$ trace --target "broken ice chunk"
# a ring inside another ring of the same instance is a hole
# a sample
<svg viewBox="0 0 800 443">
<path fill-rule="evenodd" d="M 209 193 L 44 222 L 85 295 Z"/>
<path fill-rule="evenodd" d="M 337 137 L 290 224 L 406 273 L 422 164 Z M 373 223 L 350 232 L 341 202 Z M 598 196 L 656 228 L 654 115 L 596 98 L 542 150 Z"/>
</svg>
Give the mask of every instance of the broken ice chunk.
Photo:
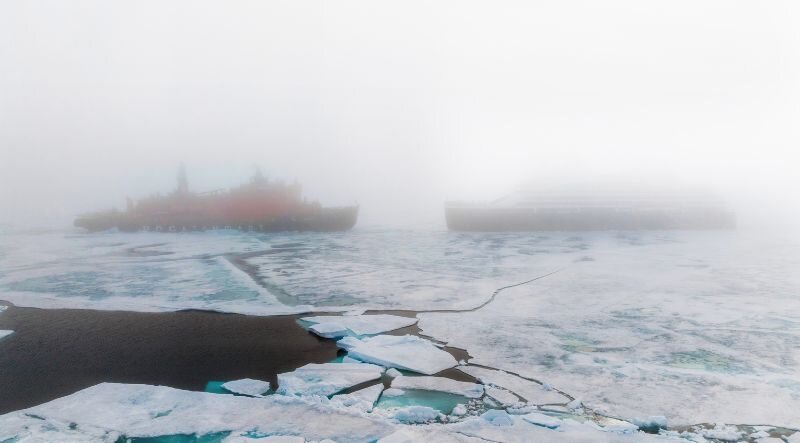
<svg viewBox="0 0 800 443">
<path fill-rule="evenodd" d="M 570 410 L 577 410 L 582 408 L 582 403 L 580 399 L 575 399 L 567 403 L 566 407 Z"/>
<path fill-rule="evenodd" d="M 483 395 L 484 389 L 482 385 L 478 384 L 458 381 L 443 377 L 423 376 L 416 377 L 400 376 L 392 380 L 391 387 L 405 390 L 412 389 L 450 393 L 470 398 L 479 398 Z"/>
<path fill-rule="evenodd" d="M 462 416 L 466 414 L 468 410 L 467 409 L 466 405 L 459 403 L 453 409 L 451 413 L 451 415 L 458 416 Z"/>
<path fill-rule="evenodd" d="M 395 388 L 390 388 L 383 391 L 383 396 L 386 397 L 395 397 L 399 396 L 404 395 L 405 392 L 403 390 Z"/>
<path fill-rule="evenodd" d="M 326 338 L 335 338 L 342 337 L 348 335 L 348 328 L 341 324 L 333 322 L 328 323 L 323 323 L 311 325 L 308 329 L 312 332 L 319 336 Z"/>
<path fill-rule="evenodd" d="M 377 384 L 348 394 L 335 395 L 332 399 L 333 401 L 338 402 L 347 407 L 356 407 L 367 412 L 371 411 L 383 391 L 383 384 Z"/>
<path fill-rule="evenodd" d="M 738 441 L 743 433 L 736 428 L 736 426 L 731 426 L 723 424 L 716 424 L 714 429 L 706 429 L 702 431 L 702 435 L 706 438 L 727 441 Z"/>
<path fill-rule="evenodd" d="M 457 362 L 452 355 L 436 347 L 429 341 L 416 336 L 409 335 L 401 336 L 380 335 L 373 337 L 359 339 L 352 337 L 345 337 L 337 342 L 338 346 L 348 351 L 351 356 L 360 360 L 388 367 L 393 367 L 431 375 L 446 369 L 456 366 Z"/>
<path fill-rule="evenodd" d="M 659 429 L 666 429 L 667 425 L 667 421 L 666 417 L 662 416 L 651 416 L 646 419 L 641 419 L 637 418 L 632 421 L 640 429 L 646 432 L 658 432 Z"/>
<path fill-rule="evenodd" d="M 527 422 L 535 425 L 544 427 L 552 429 L 558 428 L 562 423 L 560 419 L 540 413 L 536 412 L 532 412 L 520 417 Z"/>
<path fill-rule="evenodd" d="M 481 417 L 492 425 L 495 426 L 512 426 L 514 422 L 512 417 L 505 411 L 501 410 L 491 409 L 482 414 Z"/>
<path fill-rule="evenodd" d="M 375 315 L 356 315 L 334 316 L 313 316 L 301 318 L 301 321 L 314 324 L 308 328 L 316 334 L 326 338 L 332 338 L 343 337 L 351 334 L 359 336 L 366 335 L 373 335 L 409 326 L 416 324 L 418 320 L 414 318 L 383 314 Z"/>
<path fill-rule="evenodd" d="M 498 403 L 503 406 L 511 406 L 516 404 L 520 402 L 519 398 L 514 394 L 507 390 L 491 386 L 486 386 L 486 393 L 493 399 Z"/>
<path fill-rule="evenodd" d="M 474 366 L 462 366 L 457 369 L 479 379 L 483 384 L 491 384 L 506 389 L 523 398 L 529 403 L 538 404 L 552 404 L 565 403 L 570 400 L 545 384 L 543 385 L 501 370 L 490 369 Z"/>
<path fill-rule="evenodd" d="M 386 375 L 391 378 L 395 378 L 400 376 L 402 375 L 400 371 L 395 368 L 391 368 L 386 371 Z"/>
<path fill-rule="evenodd" d="M 258 380 L 247 378 L 238 380 L 230 381 L 222 384 L 222 388 L 232 393 L 250 396 L 261 396 L 270 389 L 270 383 L 265 381 Z"/>
<path fill-rule="evenodd" d="M 303 437 L 293 436 L 277 436 L 255 437 L 251 437 L 244 435 L 238 435 L 234 436 L 228 436 L 220 443 L 249 443 L 253 442 L 262 443 L 303 443 L 306 441 Z"/>
<path fill-rule="evenodd" d="M 416 423 L 426 423 L 434 421 L 439 416 L 439 412 L 431 407 L 423 406 L 410 406 L 405 408 L 399 409 L 395 412 L 394 419 L 402 423 L 407 423 L 411 424 Z"/>
<path fill-rule="evenodd" d="M 379 366 L 363 363 L 324 363 L 320 364 L 308 364 L 291 372 L 278 374 L 278 386 L 276 393 L 284 395 L 311 395 L 328 396 L 355 385 L 380 378 L 384 369 Z"/>
</svg>

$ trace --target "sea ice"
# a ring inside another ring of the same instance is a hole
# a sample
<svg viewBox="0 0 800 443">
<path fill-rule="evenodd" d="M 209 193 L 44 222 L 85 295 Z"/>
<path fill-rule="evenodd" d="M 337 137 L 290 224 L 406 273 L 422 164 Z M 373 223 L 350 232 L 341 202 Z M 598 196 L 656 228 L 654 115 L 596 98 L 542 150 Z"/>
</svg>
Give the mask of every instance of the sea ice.
<svg viewBox="0 0 800 443">
<path fill-rule="evenodd" d="M 221 443 L 254 443 L 252 442 L 261 443 L 304 443 L 306 442 L 305 438 L 297 436 L 288 436 L 280 435 L 261 437 L 250 437 L 246 435 L 232 435 L 223 439 Z"/>
<path fill-rule="evenodd" d="M 328 396 L 361 383 L 379 379 L 384 370 L 380 366 L 364 363 L 323 363 L 321 364 L 308 364 L 291 372 L 278 374 L 278 385 L 276 392 L 283 395 L 311 395 Z"/>
<path fill-rule="evenodd" d="M 354 315 L 332 316 L 313 316 L 300 318 L 303 322 L 314 323 L 308 329 L 319 335 L 328 338 L 333 338 L 342 337 L 350 334 L 359 336 L 366 335 L 373 335 L 382 333 L 409 326 L 416 324 L 418 320 L 415 318 L 383 314 L 378 314 L 374 315 Z"/>
<path fill-rule="evenodd" d="M 411 406 L 399 409 L 394 412 L 394 419 L 401 423 L 407 423 L 411 424 L 418 423 L 426 423 L 434 421 L 439 416 L 440 412 L 428 406 Z"/>
<path fill-rule="evenodd" d="M 395 397 L 400 396 L 404 394 L 404 391 L 400 389 L 394 388 L 391 388 L 384 390 L 382 395 L 386 397 Z"/>
<path fill-rule="evenodd" d="M 793 358 L 800 335 L 800 300 L 795 296 L 800 290 L 800 248 L 796 240 L 761 232 L 752 236 L 747 232 L 675 232 L 605 233 L 581 234 L 595 261 L 574 263 L 557 273 L 531 283 L 501 291 L 490 304 L 476 311 L 457 313 L 435 312 L 418 314 L 421 333 L 470 352 L 470 363 L 508 370 L 530 379 L 545 380 L 563 392 L 580 398 L 587 407 L 629 420 L 652 415 L 667 415 L 671 427 L 704 423 L 765 423 L 793 428 L 800 426 L 800 366 L 785 363 Z M 512 386 L 495 383 L 535 403 L 552 403 L 533 400 Z"/>
<path fill-rule="evenodd" d="M 512 416 L 507 413 L 506 411 L 494 409 L 490 409 L 482 414 L 481 417 L 482 418 L 489 423 L 494 426 L 509 426 L 513 425 L 514 421 Z"/>
<path fill-rule="evenodd" d="M 400 371 L 395 368 L 390 368 L 386 371 L 386 375 L 391 378 L 395 378 L 401 376 L 402 374 Z"/>
<path fill-rule="evenodd" d="M 516 404 L 520 402 L 519 398 L 508 390 L 503 389 L 492 386 L 487 386 L 486 391 L 487 395 L 503 406 L 511 406 Z"/>
<path fill-rule="evenodd" d="M 233 393 L 251 396 L 258 396 L 262 395 L 270 389 L 270 383 L 265 381 L 258 380 L 247 378 L 238 380 L 223 383 L 221 387 Z"/>
<path fill-rule="evenodd" d="M 504 371 L 485 368 L 474 366 L 459 366 L 458 369 L 478 379 L 483 383 L 492 385 L 504 388 L 523 398 L 526 402 L 534 404 L 559 404 L 569 402 L 568 398 L 554 390 L 548 389 L 543 385 L 527 380 Z"/>
<path fill-rule="evenodd" d="M 70 395 L 29 409 L 0 416 L 0 435 L 23 435 L 31 429 L 22 421 L 26 417 L 39 417 L 44 424 L 71 423 L 78 429 L 100 428 L 107 432 L 114 431 L 128 438 L 174 435 L 204 435 L 223 432 L 247 430 L 256 435 L 300 436 L 317 441 L 328 438 L 338 442 L 374 441 L 393 432 L 391 424 L 364 416 L 361 412 L 339 409 L 293 397 L 274 395 L 258 398 L 187 391 L 161 386 L 107 383 L 102 383 Z"/>
<path fill-rule="evenodd" d="M 554 429 L 560 426 L 562 422 L 560 419 L 540 413 L 536 412 L 532 412 L 520 417 L 527 422 L 532 424 L 549 428 Z"/>
<path fill-rule="evenodd" d="M 399 376 L 392 380 L 391 387 L 404 390 L 412 390 L 412 389 L 450 393 L 470 398 L 480 398 L 484 392 L 484 387 L 479 384 L 458 381 L 443 377 L 425 376 Z"/>
<path fill-rule="evenodd" d="M 383 385 L 381 383 L 347 394 L 341 394 L 333 396 L 331 400 L 335 403 L 340 403 L 344 406 L 349 407 L 356 407 L 367 412 L 371 411 L 383 391 Z"/>
<path fill-rule="evenodd" d="M 445 369 L 456 366 L 457 362 L 452 355 L 436 347 L 429 341 L 416 336 L 408 335 L 402 336 L 381 335 L 362 339 L 346 337 L 336 343 L 350 355 L 360 360 L 385 366 L 408 370 L 428 375 L 432 375 Z"/>
<path fill-rule="evenodd" d="M 9 330 L 0 330 L 0 340 L 12 334 L 15 331 Z"/>
<path fill-rule="evenodd" d="M 634 418 L 633 423 L 641 429 L 647 431 L 652 432 L 656 432 L 660 429 L 665 429 L 667 426 L 667 421 L 666 417 L 662 416 L 651 416 L 645 419 Z"/>
<path fill-rule="evenodd" d="M 462 404 L 457 404 L 453 409 L 451 413 L 451 415 L 457 416 L 461 416 L 465 415 L 468 411 L 466 405 Z"/>
</svg>

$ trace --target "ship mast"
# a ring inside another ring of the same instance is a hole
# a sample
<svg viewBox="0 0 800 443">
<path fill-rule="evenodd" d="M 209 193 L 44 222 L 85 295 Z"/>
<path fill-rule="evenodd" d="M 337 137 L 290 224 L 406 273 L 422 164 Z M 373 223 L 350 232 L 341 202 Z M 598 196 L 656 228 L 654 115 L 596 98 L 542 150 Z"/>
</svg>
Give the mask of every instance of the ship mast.
<svg viewBox="0 0 800 443">
<path fill-rule="evenodd" d="M 188 194 L 188 182 L 185 165 L 182 161 L 179 168 L 178 179 L 178 184 L 176 193 L 179 195 L 184 195 Z"/>
</svg>

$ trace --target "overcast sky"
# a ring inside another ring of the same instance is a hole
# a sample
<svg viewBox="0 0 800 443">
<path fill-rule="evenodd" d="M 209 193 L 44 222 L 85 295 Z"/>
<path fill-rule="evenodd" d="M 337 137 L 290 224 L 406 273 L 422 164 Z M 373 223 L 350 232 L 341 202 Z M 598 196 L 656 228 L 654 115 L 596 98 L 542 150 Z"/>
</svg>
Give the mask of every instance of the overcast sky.
<svg viewBox="0 0 800 443">
<path fill-rule="evenodd" d="M 307 196 L 327 204 L 360 202 L 363 222 L 405 225 L 423 222 L 443 225 L 442 203 L 447 199 L 476 200 L 499 198 L 526 181 L 631 174 L 716 186 L 727 198 L 789 214 L 800 208 L 800 2 L 794 1 L 409 1 L 45 1 L 7 0 L 0 2 L 0 220 L 69 223 L 77 212 L 124 205 L 125 196 L 138 197 L 173 188 L 178 163 L 186 162 L 191 186 L 198 190 L 232 186 L 246 179 L 258 164 L 272 177 L 301 181 Z"/>
</svg>

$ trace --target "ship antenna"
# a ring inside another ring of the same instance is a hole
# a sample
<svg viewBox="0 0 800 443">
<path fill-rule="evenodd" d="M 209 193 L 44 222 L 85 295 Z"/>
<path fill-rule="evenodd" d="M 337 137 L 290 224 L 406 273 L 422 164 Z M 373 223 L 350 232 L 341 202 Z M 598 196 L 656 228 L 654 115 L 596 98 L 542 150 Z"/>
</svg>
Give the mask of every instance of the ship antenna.
<svg viewBox="0 0 800 443">
<path fill-rule="evenodd" d="M 188 182 L 185 165 L 182 161 L 180 164 L 178 178 L 178 184 L 177 193 L 183 195 L 188 194 Z"/>
</svg>

